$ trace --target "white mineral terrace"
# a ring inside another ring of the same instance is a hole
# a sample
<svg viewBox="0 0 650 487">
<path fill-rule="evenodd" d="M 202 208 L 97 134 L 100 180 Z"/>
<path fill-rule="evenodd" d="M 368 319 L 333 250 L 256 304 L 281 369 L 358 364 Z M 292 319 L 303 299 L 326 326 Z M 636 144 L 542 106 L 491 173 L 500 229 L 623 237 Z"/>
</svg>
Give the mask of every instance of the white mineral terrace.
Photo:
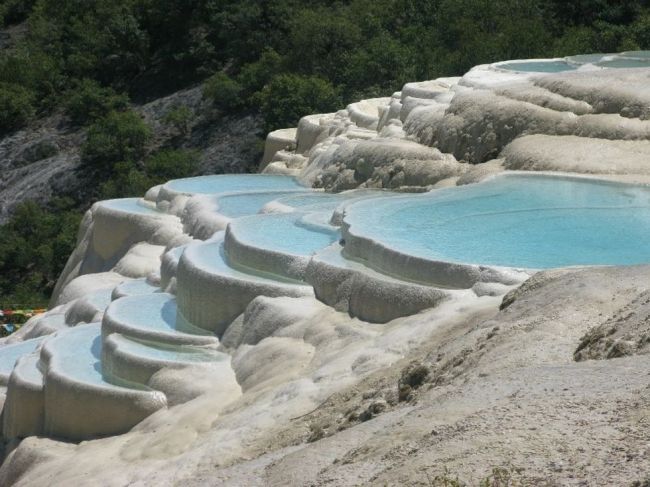
<svg viewBox="0 0 650 487">
<path fill-rule="evenodd" d="M 442 324 L 487 309 L 496 309 L 504 294 L 541 269 L 574 266 L 628 265 L 650 262 L 650 178 L 650 59 L 643 53 L 575 56 L 564 59 L 511 61 L 476 67 L 463 77 L 411 83 L 392 96 L 353 103 L 337 113 L 304 117 L 298 127 L 269 133 L 261 174 L 212 176 L 175 180 L 150 190 L 141 198 L 97 202 L 84 217 L 76 248 L 58 282 L 49 312 L 35 318 L 0 345 L 0 385 L 4 402 L 2 434 L 9 443 L 34 435 L 74 441 L 126 434 L 120 455 L 145 469 L 149 482 L 165 470 L 163 444 L 187 422 L 191 438 L 175 437 L 168 450 L 194 463 L 202 448 L 195 440 L 199 432 L 210 431 L 209 445 L 225 458 L 235 458 L 264 431 L 310 411 L 330 395 L 404 356 Z M 132 480 L 127 467 L 113 478 L 98 473 L 102 485 Z M 98 463 L 87 445 L 76 453 Z"/>
</svg>

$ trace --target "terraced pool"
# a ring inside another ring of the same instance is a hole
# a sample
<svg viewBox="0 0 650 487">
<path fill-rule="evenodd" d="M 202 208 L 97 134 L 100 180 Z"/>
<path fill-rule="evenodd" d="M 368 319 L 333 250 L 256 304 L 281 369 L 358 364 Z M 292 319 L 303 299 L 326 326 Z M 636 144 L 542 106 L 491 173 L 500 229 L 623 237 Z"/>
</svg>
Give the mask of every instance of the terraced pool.
<svg viewBox="0 0 650 487">
<path fill-rule="evenodd" d="M 536 269 L 580 265 L 638 264 L 650 261 L 650 188 L 584 179 L 534 175 L 504 175 L 480 184 L 439 190 L 422 195 L 399 197 L 358 202 L 350 206 L 345 221 L 351 237 L 360 239 L 370 245 L 427 260 Z"/>
<path fill-rule="evenodd" d="M 277 190 L 306 189 L 294 178 L 289 176 L 256 174 L 255 175 L 245 174 L 237 175 L 214 175 L 172 180 L 165 184 L 164 188 L 178 193 L 193 194 L 209 194 L 228 193 L 240 191 Z"/>
</svg>

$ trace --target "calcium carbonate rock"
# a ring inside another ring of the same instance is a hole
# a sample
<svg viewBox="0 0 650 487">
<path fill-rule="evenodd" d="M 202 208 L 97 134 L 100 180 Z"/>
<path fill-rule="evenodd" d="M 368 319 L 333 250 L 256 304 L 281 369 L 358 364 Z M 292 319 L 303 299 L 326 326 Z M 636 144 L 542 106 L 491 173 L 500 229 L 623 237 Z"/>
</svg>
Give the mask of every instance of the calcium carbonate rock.
<svg viewBox="0 0 650 487">
<path fill-rule="evenodd" d="M 244 440 L 253 442 L 274 427 L 311 412 L 339 390 L 402 358 L 440 326 L 454 327 L 465 318 L 496 309 L 503 295 L 526 279 L 535 270 L 462 262 L 410 250 L 409 232 L 418 232 L 418 224 L 405 221 L 404 248 L 381 242 L 381 218 L 377 218 L 371 235 L 365 233 L 358 208 L 390 208 L 392 192 L 366 189 L 335 195 L 311 190 L 318 187 L 332 193 L 361 187 L 416 192 L 447 188 L 421 197 L 435 198 L 456 186 L 479 183 L 512 171 L 558 171 L 641 180 L 650 175 L 650 94 L 648 69 L 604 69 L 598 56 L 586 61 L 557 59 L 505 62 L 475 67 L 466 76 L 410 83 L 389 97 L 358 101 L 335 113 L 304 116 L 295 127 L 269 133 L 260 169 L 267 175 L 238 178 L 215 176 L 173 181 L 150 189 L 143 198 L 98 202 L 83 218 L 75 250 L 56 285 L 50 312 L 29 321 L 21 331 L 0 346 L 0 392 L 5 398 L 2 433 L 8 442 L 39 434 L 75 441 L 127 433 L 129 444 L 112 457 L 132 461 L 183 453 L 208 439 L 226 461 Z M 233 214 L 220 207 L 227 196 L 242 203 Z M 623 336 L 612 354 L 633 353 Z M 563 72 L 534 71 L 547 62 Z"/>
</svg>

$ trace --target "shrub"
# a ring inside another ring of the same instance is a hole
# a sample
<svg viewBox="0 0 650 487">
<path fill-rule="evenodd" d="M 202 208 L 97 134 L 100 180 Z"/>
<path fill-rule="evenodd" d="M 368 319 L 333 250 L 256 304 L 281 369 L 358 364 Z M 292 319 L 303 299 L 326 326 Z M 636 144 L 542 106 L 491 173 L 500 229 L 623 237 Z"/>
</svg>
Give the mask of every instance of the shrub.
<svg viewBox="0 0 650 487">
<path fill-rule="evenodd" d="M 164 124 L 171 125 L 179 133 L 184 136 L 188 134 L 190 126 L 190 121 L 194 113 L 186 105 L 180 105 L 170 110 L 164 115 L 163 120 Z"/>
<path fill-rule="evenodd" d="M 313 113 L 320 113 L 332 111 L 340 105 L 340 99 L 337 92 L 330 82 L 321 78 L 313 76 L 302 76 L 290 74 L 284 74 L 275 77 L 262 91 L 260 95 L 260 109 L 264 117 L 266 129 L 270 131 L 280 128 L 295 126 L 301 117 Z"/>
<path fill-rule="evenodd" d="M 116 93 L 112 88 L 106 88 L 99 85 L 96 81 L 88 79 L 83 79 L 78 85 L 69 95 L 65 106 L 66 112 L 72 121 L 77 124 L 84 125 L 91 123 L 105 116 L 112 111 L 122 111 L 127 109 L 129 100 L 128 95 Z"/>
<path fill-rule="evenodd" d="M 193 174 L 196 170 L 199 159 L 199 152 L 191 150 L 167 150 L 160 151 L 145 159 L 144 164 L 144 169 L 147 175 L 155 181 L 154 184 L 164 183 L 169 180 L 188 176 Z"/>
<path fill-rule="evenodd" d="M 22 127 L 31 119 L 34 114 L 34 95 L 28 90 L 16 84 L 8 83 L 0 83 L 0 133 L 4 133 L 18 129 Z"/>
<path fill-rule="evenodd" d="M 218 107 L 225 111 L 231 111 L 242 105 L 241 95 L 242 93 L 242 88 L 240 84 L 223 72 L 218 72 L 206 80 L 203 85 L 203 96 L 214 103 Z"/>
<path fill-rule="evenodd" d="M 102 198 L 114 198 L 132 196 L 140 196 L 153 186 L 163 183 L 169 180 L 189 176 L 195 172 L 200 152 L 188 150 L 177 150 L 165 149 L 154 154 L 145 159 L 143 163 L 139 164 L 133 161 L 121 161 L 113 164 L 113 172 L 109 180 L 101 186 L 100 194 Z"/>
<path fill-rule="evenodd" d="M 261 90 L 271 79 L 282 71 L 282 58 L 275 50 L 267 49 L 256 62 L 247 64 L 243 66 L 237 78 L 243 89 L 246 94 L 250 95 Z"/>
<path fill-rule="evenodd" d="M 119 198 L 123 197 L 140 196 L 144 194 L 147 190 L 156 184 L 132 161 L 120 161 L 113 165 L 113 176 L 101 185 L 100 193 L 101 199 Z"/>
<path fill-rule="evenodd" d="M 82 213 L 74 208 L 71 200 L 60 198 L 54 200 L 47 206 L 31 201 L 23 202 L 15 208 L 12 217 L 4 224 L 0 226 L 0 233 L 3 237 L 0 241 L 0 295 L 5 301 L 33 305 L 44 305 L 75 244 L 78 227 Z"/>
<path fill-rule="evenodd" d="M 144 157 L 146 144 L 151 136 L 151 130 L 136 112 L 129 110 L 124 112 L 112 112 L 89 127 L 86 141 L 82 148 L 82 159 L 84 163 L 92 165 L 100 169 L 109 170 L 119 161 L 136 161 Z"/>
</svg>

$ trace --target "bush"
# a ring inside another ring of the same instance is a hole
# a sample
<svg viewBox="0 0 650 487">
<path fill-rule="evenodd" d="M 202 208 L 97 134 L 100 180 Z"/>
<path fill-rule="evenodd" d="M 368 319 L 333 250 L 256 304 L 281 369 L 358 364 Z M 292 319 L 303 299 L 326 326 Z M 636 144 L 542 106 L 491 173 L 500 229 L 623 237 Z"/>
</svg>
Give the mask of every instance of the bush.
<svg viewBox="0 0 650 487">
<path fill-rule="evenodd" d="M 206 80 L 203 85 L 203 96 L 214 103 L 217 107 L 225 111 L 231 111 L 242 105 L 241 97 L 242 91 L 241 85 L 226 74 L 222 72 L 218 72 Z"/>
<path fill-rule="evenodd" d="M 24 21 L 33 8 L 36 0 L 5 0 L 0 7 L 0 21 L 5 25 L 15 24 Z"/>
<path fill-rule="evenodd" d="M 0 295 L 6 302 L 30 305 L 45 305 L 60 273 L 75 244 L 78 228 L 82 213 L 74 208 L 71 200 L 61 198 L 52 201 L 48 207 L 30 201 L 20 204 L 14 211 L 13 215 L 6 224 L 0 226 L 0 233 L 3 237 L 0 241 Z"/>
<path fill-rule="evenodd" d="M 144 156 L 146 145 L 151 135 L 151 130 L 136 112 L 129 110 L 124 112 L 112 112 L 89 127 L 86 141 L 82 148 L 82 161 L 99 169 L 106 170 L 111 170 L 116 163 L 122 161 L 138 161 Z"/>
<path fill-rule="evenodd" d="M 190 126 L 190 121 L 194 113 L 186 105 L 180 105 L 170 110 L 164 115 L 163 120 L 164 124 L 170 125 L 175 128 L 175 130 L 183 136 L 188 134 Z"/>
<path fill-rule="evenodd" d="M 18 85 L 10 83 L 0 83 L 0 133 L 6 133 L 21 128 L 31 119 L 34 114 L 34 109 L 33 105 L 34 99 L 34 95 L 28 90 Z"/>
<path fill-rule="evenodd" d="M 120 161 L 113 165 L 113 176 L 101 185 L 100 194 L 100 198 L 105 199 L 127 197 L 142 196 L 148 189 L 156 184 L 132 161 Z"/>
<path fill-rule="evenodd" d="M 128 95 L 116 93 L 112 88 L 106 88 L 99 85 L 96 81 L 88 79 L 83 79 L 73 91 L 69 95 L 65 105 L 66 112 L 74 124 L 86 125 L 95 121 L 105 116 L 112 111 L 123 111 L 127 109 L 129 100 Z"/>
<path fill-rule="evenodd" d="M 341 102 L 337 92 L 330 82 L 319 77 L 284 74 L 275 77 L 262 91 L 260 95 L 260 109 L 264 117 L 266 129 L 270 131 L 275 129 L 296 126 L 300 118 L 308 114 L 329 112 L 335 110 Z"/>
<path fill-rule="evenodd" d="M 133 161 L 121 161 L 114 164 L 112 177 L 102 185 L 100 192 L 101 198 L 114 198 L 143 195 L 148 189 L 156 185 L 161 184 L 171 179 L 186 177 L 194 174 L 199 160 L 199 152 L 188 150 L 175 150 L 165 149 L 152 155 L 139 164 Z"/>
<path fill-rule="evenodd" d="M 247 64 L 243 66 L 237 78 L 243 89 L 246 94 L 250 95 L 261 90 L 271 79 L 282 71 L 282 57 L 275 51 L 271 49 L 267 49 L 256 62 Z"/>
<path fill-rule="evenodd" d="M 170 180 L 189 176 L 195 172 L 199 161 L 199 152 L 191 150 L 162 150 L 144 160 L 144 170 L 149 177 L 154 180 L 154 184 L 159 184 Z"/>
</svg>

